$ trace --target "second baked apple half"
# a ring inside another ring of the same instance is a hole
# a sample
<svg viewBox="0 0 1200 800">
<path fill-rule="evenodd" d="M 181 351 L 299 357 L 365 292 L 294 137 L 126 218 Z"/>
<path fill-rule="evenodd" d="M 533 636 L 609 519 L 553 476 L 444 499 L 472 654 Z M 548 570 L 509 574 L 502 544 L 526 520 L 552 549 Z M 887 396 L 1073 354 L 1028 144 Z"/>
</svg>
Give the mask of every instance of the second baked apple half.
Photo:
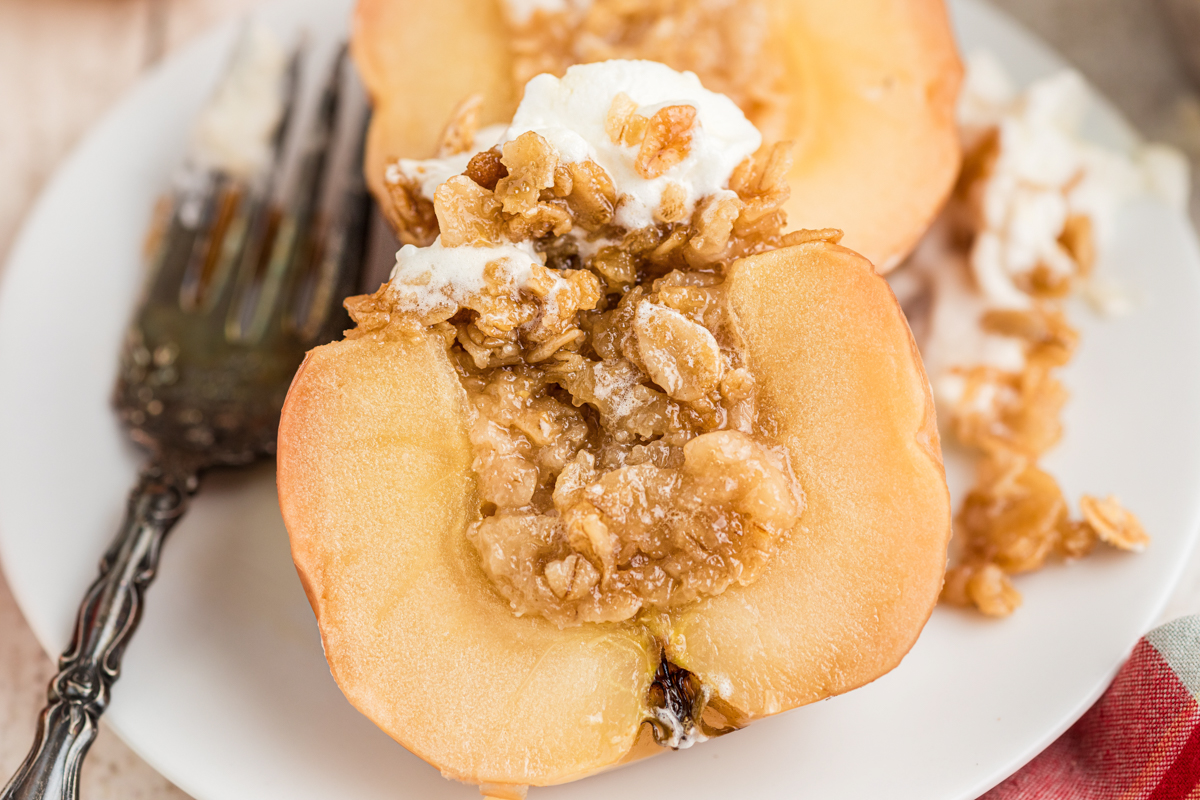
<svg viewBox="0 0 1200 800">
<path fill-rule="evenodd" d="M 929 386 L 904 318 L 887 284 L 865 258 L 837 244 L 837 230 L 782 232 L 786 146 L 766 147 L 731 102 L 657 63 L 608 62 L 534 80 L 501 143 L 474 150 L 471 125 L 450 126 L 459 153 L 404 168 L 408 185 L 437 180 L 432 207 L 441 235 L 431 247 L 402 247 L 392 279 L 378 293 L 348 302 L 358 326 L 346 339 L 310 352 L 289 393 L 279 436 L 279 492 L 297 568 L 317 618 L 333 675 L 351 702 L 397 740 L 451 777 L 492 787 L 554 784 L 611 767 L 656 747 L 681 747 L 868 682 L 896 666 L 920 634 L 940 591 L 951 524 Z"/>
<path fill-rule="evenodd" d="M 387 168 L 398 159 L 434 156 L 443 119 L 468 96 L 479 95 L 481 121 L 508 123 L 526 81 L 541 72 L 561 76 L 569 65 L 617 58 L 653 60 L 696 73 L 707 88 L 729 95 L 770 140 L 794 142 L 787 211 L 791 227 L 843 229 L 846 243 L 886 273 L 898 264 L 925 231 L 950 192 L 958 172 L 960 150 L 954 112 L 962 71 L 943 0 L 738 0 L 730 2 L 611 0 L 530 3 L 525 0 L 359 0 L 354 20 L 353 53 L 376 106 L 366 161 L 366 178 L 386 211 L 393 204 L 386 180 Z"/>
</svg>

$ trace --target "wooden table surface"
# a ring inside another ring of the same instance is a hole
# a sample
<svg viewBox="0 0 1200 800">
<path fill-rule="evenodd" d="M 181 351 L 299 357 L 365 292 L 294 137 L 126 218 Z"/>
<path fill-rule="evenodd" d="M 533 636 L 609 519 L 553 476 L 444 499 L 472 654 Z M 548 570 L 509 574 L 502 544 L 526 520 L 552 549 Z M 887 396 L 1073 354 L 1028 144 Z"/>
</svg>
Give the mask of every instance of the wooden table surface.
<svg viewBox="0 0 1200 800">
<path fill-rule="evenodd" d="M 214 23 L 252 8 L 260 0 L 0 0 L 0 264 L 5 258 L 24 217 L 44 182 L 83 133 L 147 68 Z M 1200 101 L 1169 41 L 1169 29 L 1150 0 L 993 0 L 1057 47 L 1149 137 L 1180 146 L 1196 166 L 1200 161 Z M 21 616 L 4 581 L 0 577 L 0 784 L 15 769 L 27 750 L 52 666 Z M 87 800 L 186 800 L 187 796 L 159 775 L 107 730 L 102 731 L 84 767 L 82 791 Z M 1200 558 L 1195 558 L 1162 620 L 1200 611 Z"/>
</svg>

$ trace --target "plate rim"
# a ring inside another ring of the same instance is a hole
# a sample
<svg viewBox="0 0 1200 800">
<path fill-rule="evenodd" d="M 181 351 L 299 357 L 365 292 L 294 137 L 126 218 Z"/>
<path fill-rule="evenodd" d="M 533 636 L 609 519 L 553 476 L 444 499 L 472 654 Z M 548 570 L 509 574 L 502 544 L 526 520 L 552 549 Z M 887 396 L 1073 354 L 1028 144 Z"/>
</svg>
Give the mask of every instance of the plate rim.
<svg viewBox="0 0 1200 800">
<path fill-rule="evenodd" d="M 230 44 L 240 23 L 236 16 L 212 27 L 141 75 L 86 132 L 59 163 L 24 216 L 0 274 L 0 311 L 7 307 L 12 293 L 14 265 L 23 260 L 25 251 L 31 248 L 38 221 L 48 213 L 47 208 L 65 180 L 87 158 L 89 149 L 98 137 L 98 132 L 111 126 L 128 112 L 147 85 L 165 80 L 172 63 L 195 57 L 198 52 Z M 1113 666 L 1106 680 L 1092 690 L 1062 724 L 1028 746 L 1024 755 L 997 777 L 984 778 L 979 793 L 993 787 L 1026 764 L 1066 730 L 1098 700 L 1124 661 Z M 1032 46 L 1043 51 L 1050 60 L 1069 66 L 1069 62 L 1036 35 L 985 0 L 947 0 L 952 19 L 968 7 L 971 13 L 990 16 L 1015 31 Z M 1194 525 L 1166 584 L 1171 589 L 1162 591 L 1148 606 L 1143 634 L 1168 604 L 1190 561 L 1195 557 L 1200 531 L 1200 525 Z M 13 589 L 14 599 L 42 648 L 53 660 L 57 658 L 56 645 L 49 633 L 34 625 L 27 604 L 30 600 Z M 147 758 L 120 726 L 105 718 L 105 724 L 156 771 L 181 788 L 191 782 Z M 1134 143 L 1141 140 L 1135 128 L 1103 94 L 1092 88 L 1092 101 L 1103 108 L 1123 129 L 1122 134 Z M 10 538 L 0 525 L 0 568 L 11 587 L 13 566 L 8 554 Z M 1193 251 L 1200 252 L 1194 229 L 1189 223 L 1186 233 Z M 260 13 L 261 7 L 246 16 Z"/>
</svg>

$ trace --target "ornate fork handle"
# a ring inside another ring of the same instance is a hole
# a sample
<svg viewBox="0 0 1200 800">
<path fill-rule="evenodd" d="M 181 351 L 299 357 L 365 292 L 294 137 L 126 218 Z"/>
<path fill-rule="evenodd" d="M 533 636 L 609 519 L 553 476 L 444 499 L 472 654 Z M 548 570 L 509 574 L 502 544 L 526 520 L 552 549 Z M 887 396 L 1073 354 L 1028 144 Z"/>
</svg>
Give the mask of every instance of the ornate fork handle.
<svg viewBox="0 0 1200 800">
<path fill-rule="evenodd" d="M 100 575 L 87 592 L 80 607 L 71 644 L 59 659 L 59 671 L 49 685 L 48 704 L 40 715 L 35 742 L 26 759 L 0 795 L 0 800 L 75 800 L 79 795 L 79 776 L 83 758 L 97 734 L 99 719 L 109 702 L 111 685 L 119 675 L 122 655 L 141 618 L 144 592 L 156 574 L 162 542 L 186 509 L 197 487 L 197 470 L 159 460 L 148 465 L 131 493 L 121 530 L 100 563 Z"/>
</svg>

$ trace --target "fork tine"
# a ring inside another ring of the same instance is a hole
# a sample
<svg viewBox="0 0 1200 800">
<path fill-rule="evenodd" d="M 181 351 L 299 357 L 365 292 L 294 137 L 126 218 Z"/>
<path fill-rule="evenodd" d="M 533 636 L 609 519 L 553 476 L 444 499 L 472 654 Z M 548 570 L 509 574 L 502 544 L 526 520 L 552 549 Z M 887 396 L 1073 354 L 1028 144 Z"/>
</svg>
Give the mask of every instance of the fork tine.
<svg viewBox="0 0 1200 800">
<path fill-rule="evenodd" d="M 303 142 L 291 206 L 282 216 L 260 280 L 234 302 L 227 325 L 227 336 L 232 341 L 248 344 L 260 342 L 273 327 L 272 321 L 281 317 L 280 301 L 312 265 L 319 246 L 319 207 L 328 176 L 327 166 L 342 103 L 342 73 L 348 57 L 344 45 L 335 58 L 322 90 L 315 116 Z"/>
<path fill-rule="evenodd" d="M 240 204 L 228 228 L 199 304 L 199 310 L 223 322 L 228 316 L 234 297 L 239 296 L 254 280 L 260 269 L 264 251 L 268 249 L 277 225 L 278 214 L 272 207 L 283 169 L 285 146 L 294 122 L 300 87 L 300 69 L 306 50 L 306 42 L 300 41 L 292 49 L 282 88 L 283 105 L 280 120 L 272 137 L 270 165 L 258 184 L 250 187 L 244 203 Z"/>
<path fill-rule="evenodd" d="M 197 288 L 199 296 L 195 307 L 202 311 L 223 317 L 231 294 L 231 280 L 237 268 L 244 260 L 258 258 L 254 248 L 261 247 L 269 227 L 269 207 L 282 170 L 284 146 L 292 123 L 299 90 L 299 72 L 304 48 L 301 43 L 292 48 L 281 91 L 283 103 L 280 119 L 272 136 L 270 165 L 257 183 L 244 188 L 242 202 L 237 204 L 225 229 L 218 247 L 212 250 L 209 260 L 209 267 L 202 276 Z"/>
<path fill-rule="evenodd" d="M 154 303 L 174 304 L 179 295 L 180 288 L 194 260 L 198 246 L 211 226 L 216 204 L 226 181 L 221 176 L 207 171 L 192 170 L 182 176 L 174 194 L 172 213 L 151 268 L 152 277 L 147 299 Z"/>
<path fill-rule="evenodd" d="M 349 318 L 342 306 L 344 298 L 357 292 L 361 273 L 365 266 L 371 221 L 372 201 L 365 182 L 362 167 L 370 115 L 364 104 L 346 135 L 351 145 L 338 154 L 341 159 L 337 197 L 332 219 L 320 239 L 323 246 L 309 271 L 294 287 L 284 306 L 283 326 L 286 331 L 294 334 L 309 347 L 333 339 L 349 325 Z"/>
<path fill-rule="evenodd" d="M 215 303 L 227 274 L 230 259 L 238 256 L 246 228 L 247 214 L 252 213 L 264 181 L 234 177 L 191 152 L 183 170 L 176 176 L 169 220 L 152 262 L 146 300 L 161 305 L 177 305 L 188 311 Z M 287 127 L 294 101 L 298 53 L 293 53 L 281 92 L 283 108 L 272 139 L 272 165 L 268 173 L 274 173 L 278 164 L 283 133 Z M 225 66 L 223 81 L 235 70 L 249 34 L 245 30 Z M 273 174 L 264 179 L 269 189 Z"/>
<path fill-rule="evenodd" d="M 200 302 L 202 289 L 216 265 L 228 232 L 246 193 L 244 183 L 218 174 L 214 182 L 214 190 L 206 205 L 203 223 L 195 236 L 189 257 L 179 283 L 178 300 L 183 310 L 194 310 Z"/>
</svg>

